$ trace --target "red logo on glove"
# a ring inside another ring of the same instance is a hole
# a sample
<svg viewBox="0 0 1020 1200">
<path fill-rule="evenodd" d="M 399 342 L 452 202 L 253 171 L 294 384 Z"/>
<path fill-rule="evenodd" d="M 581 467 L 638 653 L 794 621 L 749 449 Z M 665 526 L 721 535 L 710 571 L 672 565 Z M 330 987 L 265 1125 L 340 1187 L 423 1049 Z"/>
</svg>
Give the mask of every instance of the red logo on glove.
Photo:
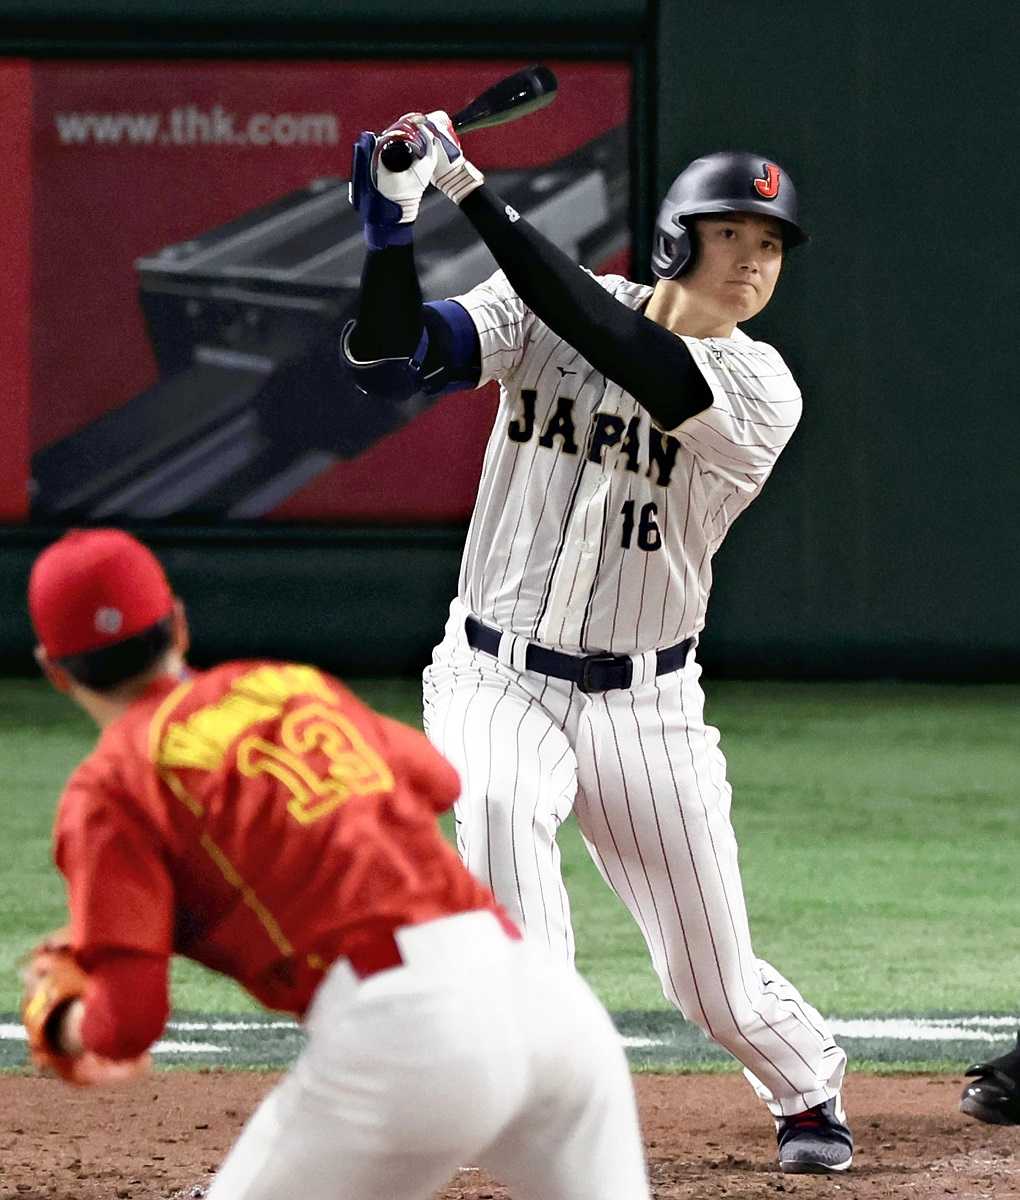
<svg viewBox="0 0 1020 1200">
<path fill-rule="evenodd" d="M 772 163 L 763 163 L 763 176 L 753 180 L 753 186 L 758 195 L 765 199 L 774 199 L 778 196 L 780 184 L 780 170 L 778 166 Z"/>
</svg>

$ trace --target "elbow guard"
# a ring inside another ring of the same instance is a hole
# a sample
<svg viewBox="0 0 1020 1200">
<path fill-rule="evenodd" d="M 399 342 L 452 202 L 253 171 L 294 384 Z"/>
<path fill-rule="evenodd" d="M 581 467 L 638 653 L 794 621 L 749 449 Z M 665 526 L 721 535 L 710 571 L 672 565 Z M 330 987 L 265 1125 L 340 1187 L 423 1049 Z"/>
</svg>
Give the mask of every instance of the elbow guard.
<svg viewBox="0 0 1020 1200">
<path fill-rule="evenodd" d="M 423 366 L 429 342 L 427 329 L 423 327 L 422 334 L 417 347 L 410 357 L 403 356 L 364 361 L 356 360 L 350 351 L 349 340 L 356 323 L 353 319 L 346 323 L 341 334 L 340 345 L 341 358 L 358 390 L 375 398 L 392 402 L 402 402 L 423 391 Z"/>
<path fill-rule="evenodd" d="M 448 393 L 476 387 L 481 375 L 480 344 L 474 324 L 463 307 L 454 301 L 427 302 L 423 307 L 423 331 L 413 355 L 360 361 L 351 354 L 350 340 L 356 321 L 348 321 L 341 334 L 341 357 L 355 384 L 361 392 L 385 402 L 400 404 L 416 397 L 424 399 L 429 403 Z"/>
</svg>

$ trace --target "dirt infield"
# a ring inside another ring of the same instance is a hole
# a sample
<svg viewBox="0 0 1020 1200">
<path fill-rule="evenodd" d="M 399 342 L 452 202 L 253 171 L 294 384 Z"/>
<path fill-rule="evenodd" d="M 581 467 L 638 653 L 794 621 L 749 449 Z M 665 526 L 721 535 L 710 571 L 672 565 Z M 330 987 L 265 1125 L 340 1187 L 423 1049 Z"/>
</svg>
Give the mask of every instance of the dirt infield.
<svg viewBox="0 0 1020 1200">
<path fill-rule="evenodd" d="M 1020 1129 L 988 1127 L 968 1120 L 955 1111 L 962 1080 L 958 1077 L 852 1077 L 845 1096 L 857 1139 L 856 1165 L 849 1175 L 828 1178 L 783 1176 L 777 1168 L 770 1122 L 739 1076 L 643 1076 L 635 1078 L 656 1200 L 694 1197 L 730 1200 L 776 1200 L 779 1195 L 859 1200 L 1006 1200 L 1020 1197 Z M 49 1080 L 12 1076 L 0 1077 L 0 1200 L 141 1200 L 198 1197 L 250 1110 L 277 1077 L 239 1072 L 176 1072 L 159 1073 L 142 1084 L 121 1092 L 80 1092 Z M 473 1170 L 463 1170 L 453 1180 L 440 1200 L 506 1200 L 508 1193 Z"/>
</svg>

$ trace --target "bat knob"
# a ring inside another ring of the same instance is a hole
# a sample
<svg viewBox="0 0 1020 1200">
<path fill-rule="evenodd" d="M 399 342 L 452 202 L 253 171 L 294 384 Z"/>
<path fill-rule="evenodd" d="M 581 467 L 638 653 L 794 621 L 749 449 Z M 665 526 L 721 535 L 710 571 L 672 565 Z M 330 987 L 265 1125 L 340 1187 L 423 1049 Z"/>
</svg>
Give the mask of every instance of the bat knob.
<svg viewBox="0 0 1020 1200">
<path fill-rule="evenodd" d="M 380 148 L 380 160 L 387 170 L 397 173 L 407 170 L 413 163 L 414 155 L 410 145 L 406 140 L 398 138 L 388 138 Z"/>
</svg>

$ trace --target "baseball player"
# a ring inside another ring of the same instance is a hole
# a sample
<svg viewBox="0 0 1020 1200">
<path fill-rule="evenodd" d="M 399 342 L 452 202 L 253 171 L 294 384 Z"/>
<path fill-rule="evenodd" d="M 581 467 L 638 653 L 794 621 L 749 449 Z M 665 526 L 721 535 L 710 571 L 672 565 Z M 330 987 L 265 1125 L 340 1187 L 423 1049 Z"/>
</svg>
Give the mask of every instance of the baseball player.
<svg viewBox="0 0 1020 1200">
<path fill-rule="evenodd" d="M 490 886 L 527 933 L 571 960 L 574 946 L 555 833 L 571 809 L 598 870 L 638 921 L 667 998 L 738 1059 L 775 1118 L 781 1166 L 790 1173 L 839 1173 L 851 1165 L 852 1141 L 839 1098 L 846 1060 L 818 1012 L 751 947 L 719 733 L 705 722 L 696 649 L 708 602 L 712 559 L 731 524 L 757 495 L 801 416 L 801 393 L 779 353 L 739 328 L 769 303 L 787 251 L 803 240 L 793 182 L 782 166 L 751 153 L 715 153 L 695 161 L 676 177 L 658 213 L 653 254 L 654 288 L 580 269 L 498 197 L 464 155 L 447 113 L 407 114 L 378 136 L 365 132 L 356 141 L 350 194 L 363 219 L 367 247 L 357 319 L 344 329 L 341 349 L 357 384 L 382 402 L 412 406 L 450 391 L 498 380 L 500 395 L 446 632 L 424 677 L 425 732 L 457 768 L 464 788 L 455 808 L 460 852 L 468 866 Z M 430 181 L 461 208 L 502 269 L 465 295 L 422 306 L 413 257 L 413 231 L 420 198 Z M 412 151 L 412 167 L 394 174 L 382 162 L 381 145 L 403 140 Z"/>
<path fill-rule="evenodd" d="M 460 791 L 456 773 L 419 733 L 371 711 L 335 679 L 309 666 L 277 662 L 231 662 L 200 673 L 186 668 L 187 624 L 157 561 L 139 542 L 117 530 L 71 532 L 44 551 L 30 574 L 30 608 L 45 673 L 96 720 L 102 731 L 98 746 L 73 774 L 59 803 L 54 856 L 69 888 L 70 930 L 42 944 L 27 969 L 23 1013 L 34 1058 L 75 1083 L 105 1083 L 137 1074 L 168 1017 L 167 962 L 175 951 L 235 978 L 264 1005 L 302 1017 L 308 1037 L 297 1064 L 256 1110 L 211 1186 L 210 1200 L 396 1200 L 430 1197 L 463 1162 L 480 1163 L 505 1180 L 519 1198 L 648 1200 L 633 1094 L 623 1051 L 608 1016 L 572 969 L 523 939 L 490 894 L 462 865 L 435 822 Z"/>
</svg>

